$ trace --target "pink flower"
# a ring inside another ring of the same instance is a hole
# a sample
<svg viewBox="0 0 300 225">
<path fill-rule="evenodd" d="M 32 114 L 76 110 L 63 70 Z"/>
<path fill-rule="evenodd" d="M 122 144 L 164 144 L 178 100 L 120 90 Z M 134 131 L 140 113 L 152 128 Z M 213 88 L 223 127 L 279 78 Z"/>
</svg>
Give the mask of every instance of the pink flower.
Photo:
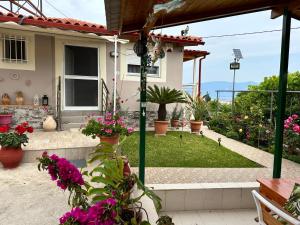
<svg viewBox="0 0 300 225">
<path fill-rule="evenodd" d="M 112 134 L 112 129 L 105 129 L 105 132 L 109 134 Z"/>
<path fill-rule="evenodd" d="M 293 131 L 297 133 L 300 133 L 300 126 L 297 124 L 296 123 L 293 127 Z"/>
<path fill-rule="evenodd" d="M 297 119 L 300 117 L 296 114 L 294 114 L 293 113 L 292 118 L 296 120 Z"/>
<path fill-rule="evenodd" d="M 128 135 L 129 134 L 130 134 L 134 132 L 134 128 L 131 127 L 127 128 Z"/>
</svg>

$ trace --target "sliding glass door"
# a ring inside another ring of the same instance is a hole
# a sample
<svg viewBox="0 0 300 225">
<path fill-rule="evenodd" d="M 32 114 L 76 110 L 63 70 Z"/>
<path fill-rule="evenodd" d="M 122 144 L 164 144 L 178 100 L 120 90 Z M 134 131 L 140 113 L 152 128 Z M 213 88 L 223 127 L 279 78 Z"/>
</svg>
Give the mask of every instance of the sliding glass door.
<svg viewBox="0 0 300 225">
<path fill-rule="evenodd" d="M 99 109 L 98 90 L 99 69 L 98 62 L 98 48 L 85 47 L 77 46 L 65 45 L 65 53 L 64 72 L 65 70 L 64 79 L 64 108 L 67 110 L 95 110 Z"/>
</svg>

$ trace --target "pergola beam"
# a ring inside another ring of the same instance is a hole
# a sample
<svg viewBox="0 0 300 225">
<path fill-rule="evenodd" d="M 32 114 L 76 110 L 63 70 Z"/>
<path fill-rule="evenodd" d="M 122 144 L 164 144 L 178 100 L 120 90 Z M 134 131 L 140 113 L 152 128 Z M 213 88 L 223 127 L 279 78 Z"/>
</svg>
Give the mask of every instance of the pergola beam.
<svg viewBox="0 0 300 225">
<path fill-rule="evenodd" d="M 277 109 L 276 122 L 275 144 L 274 161 L 273 174 L 273 178 L 281 178 L 281 167 L 282 161 L 283 143 L 284 121 L 285 117 L 286 99 L 287 84 L 288 74 L 289 50 L 290 42 L 291 18 L 291 12 L 285 7 L 283 14 L 282 34 L 281 51 L 280 68 L 279 79 L 279 83 L 277 103 L 278 111 Z"/>
</svg>

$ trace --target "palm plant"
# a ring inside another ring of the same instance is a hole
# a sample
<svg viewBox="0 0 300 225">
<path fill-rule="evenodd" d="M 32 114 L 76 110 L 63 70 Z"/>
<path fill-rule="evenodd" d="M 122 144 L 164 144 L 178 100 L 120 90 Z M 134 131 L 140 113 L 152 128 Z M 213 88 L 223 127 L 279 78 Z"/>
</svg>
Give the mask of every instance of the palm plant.
<svg viewBox="0 0 300 225">
<path fill-rule="evenodd" d="M 207 115 L 208 114 L 207 105 L 203 98 L 199 97 L 196 97 L 194 98 L 188 94 L 186 98 L 188 103 L 187 105 L 187 109 L 193 116 L 195 121 L 200 121 L 204 119 Z"/>
<path fill-rule="evenodd" d="M 172 89 L 168 88 L 170 87 L 160 87 L 160 88 L 156 85 L 152 86 L 154 87 L 148 86 L 147 93 L 147 102 L 155 103 L 159 104 L 158 113 L 158 121 L 165 121 L 166 119 L 167 113 L 166 106 L 167 104 L 176 103 L 184 103 L 187 101 L 180 90 Z"/>
</svg>

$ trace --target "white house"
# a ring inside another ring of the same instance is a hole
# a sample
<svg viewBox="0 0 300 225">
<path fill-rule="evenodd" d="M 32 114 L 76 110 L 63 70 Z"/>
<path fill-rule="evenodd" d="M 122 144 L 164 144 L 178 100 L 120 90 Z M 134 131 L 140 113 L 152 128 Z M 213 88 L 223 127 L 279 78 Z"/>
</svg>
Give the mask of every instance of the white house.
<svg viewBox="0 0 300 225">
<path fill-rule="evenodd" d="M 46 113 L 42 107 L 33 106 L 34 96 L 47 96 L 49 100 L 49 110 L 55 114 L 60 110 L 63 123 L 81 123 L 70 116 L 82 116 L 89 112 L 95 112 L 104 111 L 109 103 L 107 96 L 111 98 L 113 83 L 114 59 L 112 55 L 114 44 L 104 39 L 102 35 L 113 35 L 114 33 L 108 32 L 104 26 L 68 18 L 50 18 L 46 19 L 30 16 L 26 17 L 0 13 L 0 33 L 1 37 L 0 46 L 0 95 L 7 93 L 11 98 L 10 106 L 0 106 L 0 109 L 9 110 L 15 113 L 15 120 L 29 120 L 38 128 L 41 123 L 41 118 Z M 164 58 L 157 61 L 153 67 L 149 68 L 147 81 L 149 85 L 156 84 L 182 89 L 182 72 L 185 46 L 195 46 L 205 44 L 200 37 L 181 36 L 155 35 L 163 44 L 166 54 Z M 130 34 L 122 37 L 131 41 L 127 44 L 118 46 L 118 73 L 117 77 L 118 93 L 123 104 L 123 108 L 129 111 L 138 111 L 138 94 L 140 61 L 133 51 L 133 46 L 138 37 L 136 34 Z M 24 96 L 24 105 L 20 106 L 15 103 L 15 91 L 21 91 Z M 72 124 L 68 127 L 77 126 Z"/>
</svg>

